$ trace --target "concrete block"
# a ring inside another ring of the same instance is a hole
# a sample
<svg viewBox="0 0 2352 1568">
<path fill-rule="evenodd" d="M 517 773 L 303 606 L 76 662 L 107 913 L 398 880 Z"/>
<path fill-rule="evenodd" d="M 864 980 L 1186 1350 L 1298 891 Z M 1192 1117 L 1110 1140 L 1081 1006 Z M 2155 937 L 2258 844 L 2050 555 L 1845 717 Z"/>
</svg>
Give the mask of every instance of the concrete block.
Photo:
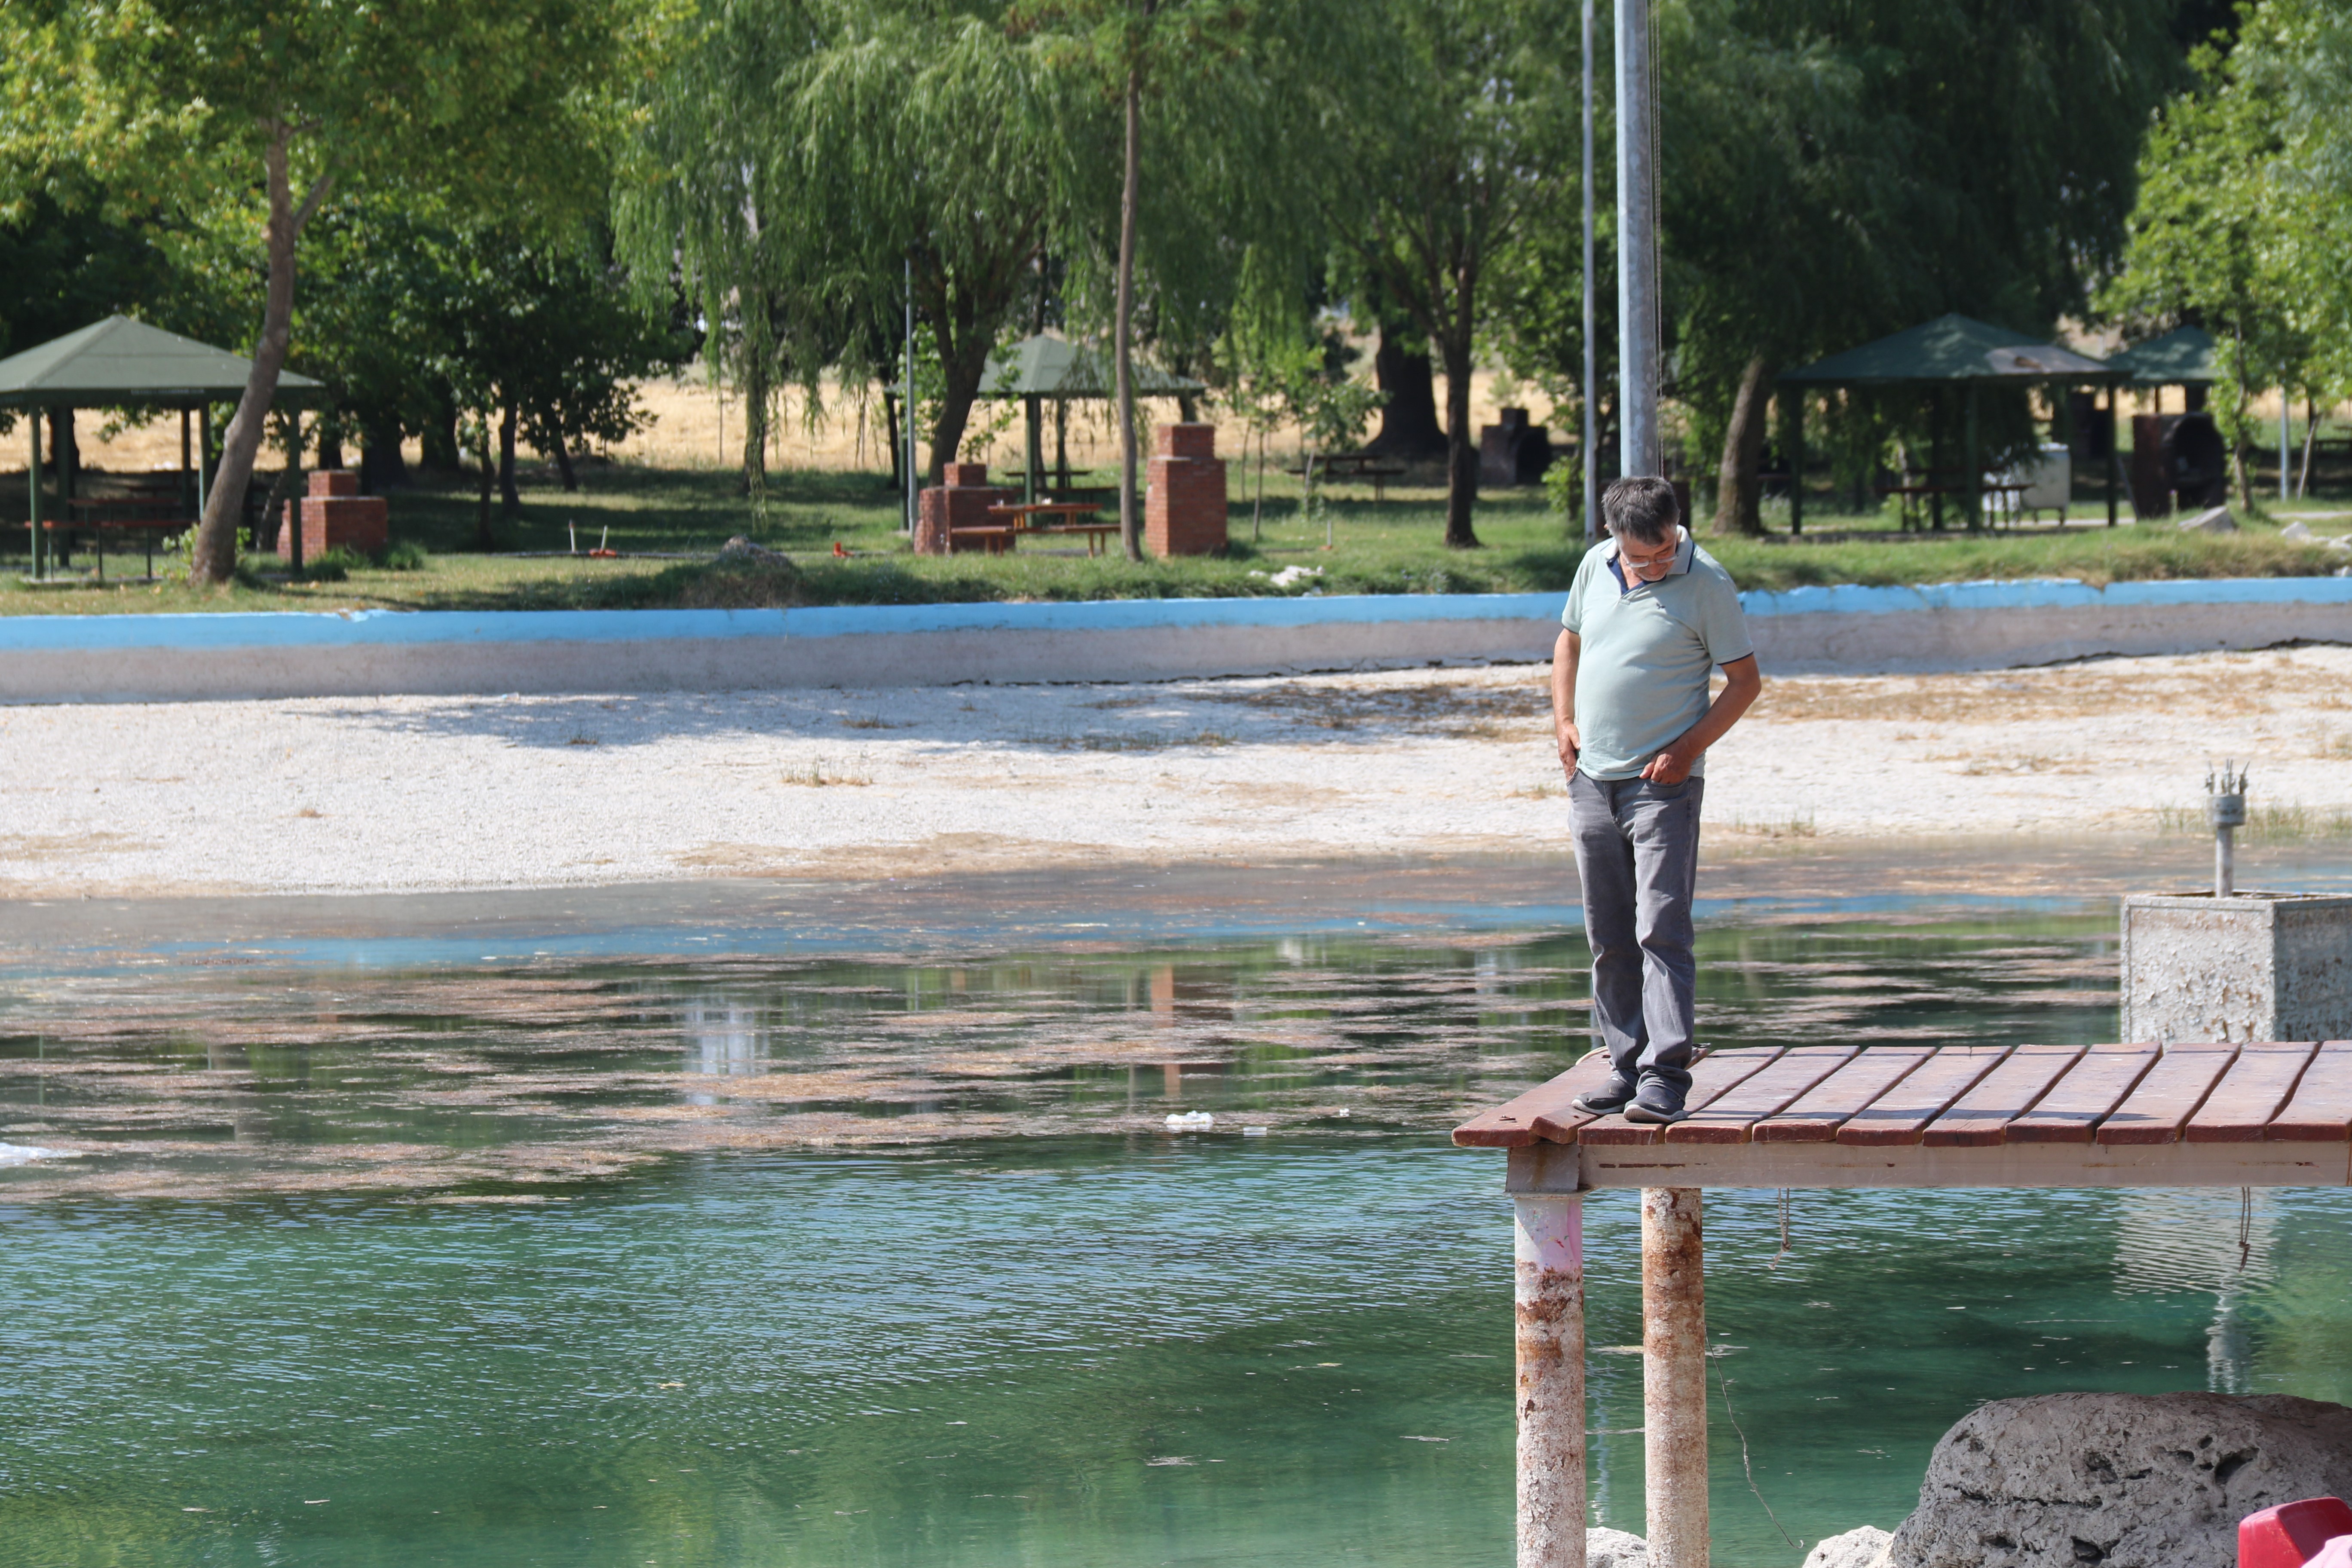
<svg viewBox="0 0 2352 1568">
<path fill-rule="evenodd" d="M 2189 1042 L 2305 1041 L 2352 1038 L 2352 897 L 2242 891 L 2225 900 L 2204 893 L 2128 896 L 2122 910 L 2122 1037 L 2128 1041 Z"/>
</svg>

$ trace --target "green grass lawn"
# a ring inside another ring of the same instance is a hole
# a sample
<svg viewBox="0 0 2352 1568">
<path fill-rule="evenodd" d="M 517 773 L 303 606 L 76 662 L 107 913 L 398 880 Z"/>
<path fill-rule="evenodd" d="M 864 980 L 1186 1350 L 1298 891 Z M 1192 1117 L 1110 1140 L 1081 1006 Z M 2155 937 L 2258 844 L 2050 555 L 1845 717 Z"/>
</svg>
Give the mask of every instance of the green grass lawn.
<svg viewBox="0 0 2352 1568">
<path fill-rule="evenodd" d="M 191 590 L 177 583 L 39 587 L 25 585 L 22 529 L 0 531 L 0 551 L 8 551 L 0 614 L 384 607 L 478 610 L 771 604 L 863 604 L 1362 593 L 1395 594 L 1565 591 L 1581 551 L 1535 489 L 1483 498 L 1475 519 L 1482 549 L 1454 551 L 1442 545 L 1443 491 L 1394 486 L 1381 503 L 1360 485 L 1328 489 L 1328 519 L 1307 515 L 1295 477 L 1269 474 L 1262 526 L 1254 529 L 1249 500 L 1234 505 L 1226 555 L 1129 563 L 1115 552 L 1089 559 L 1081 548 L 941 558 L 912 555 L 898 530 L 898 506 L 885 476 L 797 470 L 774 477 L 763 503 L 754 504 L 727 471 L 590 468 L 580 493 L 526 488 L 520 514 L 496 519 L 497 553 L 475 548 L 476 500 L 470 485 L 417 488 L 392 498 L 392 536 L 427 552 L 414 570 L 353 569 L 344 581 L 289 581 L 273 558 L 253 560 L 246 582 L 224 592 Z M 2253 520 L 2237 535 L 2185 534 L 2165 526 L 2105 528 L 2103 509 L 2086 501 L 2069 527 L 1987 533 L 1900 534 L 1891 513 L 1865 518 L 1823 515 L 1809 501 L 1808 535 L 1705 541 L 1747 589 L 1833 584 L 1902 584 L 2002 578 L 2074 577 L 2095 584 L 2138 579 L 2326 574 L 2348 557 L 2279 536 L 2293 510 Z M 737 533 L 792 558 L 793 573 L 736 573 L 709 564 L 720 544 Z M 528 553 L 568 551 L 575 531 L 583 550 L 608 539 L 617 560 Z M 0 489 L 0 518 L 24 516 L 22 479 Z M 142 570 L 137 555 L 110 557 L 110 571 Z M 1272 575 L 1292 566 L 1311 574 L 1277 588 Z M 2315 522 L 2320 533 L 2352 531 L 2350 519 Z"/>
</svg>

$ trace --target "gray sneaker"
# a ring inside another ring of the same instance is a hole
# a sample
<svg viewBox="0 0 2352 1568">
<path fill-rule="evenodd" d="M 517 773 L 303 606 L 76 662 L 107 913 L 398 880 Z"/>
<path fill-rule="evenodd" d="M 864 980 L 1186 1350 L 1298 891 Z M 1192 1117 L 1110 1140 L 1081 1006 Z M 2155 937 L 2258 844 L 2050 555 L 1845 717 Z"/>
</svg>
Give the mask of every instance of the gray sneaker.
<svg viewBox="0 0 2352 1568">
<path fill-rule="evenodd" d="M 1599 1115 L 1613 1114 L 1624 1110 L 1635 1099 L 1636 1084 L 1623 1073 L 1613 1073 L 1602 1086 L 1579 1095 L 1573 1102 L 1578 1110 Z"/>
<path fill-rule="evenodd" d="M 1686 1114 L 1684 1091 L 1653 1077 L 1642 1082 L 1638 1093 L 1624 1109 L 1623 1115 L 1628 1121 L 1658 1124 L 1671 1124 L 1684 1119 Z"/>
</svg>

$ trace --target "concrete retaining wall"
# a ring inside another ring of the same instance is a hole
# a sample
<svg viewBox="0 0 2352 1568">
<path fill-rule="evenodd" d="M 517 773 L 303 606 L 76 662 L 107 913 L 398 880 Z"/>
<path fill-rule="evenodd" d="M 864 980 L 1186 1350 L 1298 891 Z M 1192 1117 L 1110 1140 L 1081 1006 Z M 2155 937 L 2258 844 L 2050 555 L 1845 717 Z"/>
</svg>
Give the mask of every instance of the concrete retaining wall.
<svg viewBox="0 0 2352 1568">
<path fill-rule="evenodd" d="M 0 620 L 0 702 L 100 701 L 380 694 L 464 694 L 1156 679 L 1548 658 L 1562 594 L 1131 601 L 839 607 L 756 611 L 398 612 L 9 617 Z M 1960 584 L 1919 589 L 1826 588 L 1743 595 L 1767 673 L 1872 673 L 2010 668 L 2106 654 L 2174 653 L 2311 641 L 2352 643 L 2352 579 L 2315 578 L 2126 584 L 2098 591 L 2072 581 Z"/>
</svg>

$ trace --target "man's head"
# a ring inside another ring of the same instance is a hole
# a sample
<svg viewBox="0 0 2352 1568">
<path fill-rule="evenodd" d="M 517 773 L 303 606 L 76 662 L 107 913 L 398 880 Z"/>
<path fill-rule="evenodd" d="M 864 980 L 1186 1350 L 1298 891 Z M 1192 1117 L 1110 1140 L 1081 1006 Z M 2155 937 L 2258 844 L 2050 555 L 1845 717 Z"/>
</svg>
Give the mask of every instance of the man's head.
<svg viewBox="0 0 2352 1568">
<path fill-rule="evenodd" d="M 1618 544 L 1618 560 L 1622 567 L 1644 582 L 1660 580 L 1671 569 L 1679 543 L 1680 509 L 1670 483 L 1661 478 L 1629 477 L 1614 480 L 1602 495 L 1602 518 Z"/>
</svg>

